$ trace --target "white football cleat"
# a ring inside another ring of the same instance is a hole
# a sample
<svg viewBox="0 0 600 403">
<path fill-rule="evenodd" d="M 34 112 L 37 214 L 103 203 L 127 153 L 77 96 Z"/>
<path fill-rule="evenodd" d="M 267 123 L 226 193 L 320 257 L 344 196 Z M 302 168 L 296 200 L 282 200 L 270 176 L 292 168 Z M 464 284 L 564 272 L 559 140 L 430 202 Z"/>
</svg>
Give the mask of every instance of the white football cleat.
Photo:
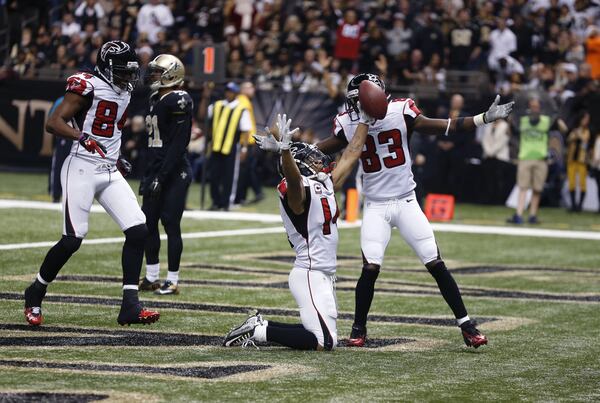
<svg viewBox="0 0 600 403">
<path fill-rule="evenodd" d="M 239 326 L 232 329 L 225 337 L 223 342 L 223 346 L 228 347 L 239 345 L 246 347 L 249 345 L 255 346 L 254 339 L 254 332 L 256 327 L 263 324 L 262 316 L 257 312 L 248 318 Z"/>
</svg>

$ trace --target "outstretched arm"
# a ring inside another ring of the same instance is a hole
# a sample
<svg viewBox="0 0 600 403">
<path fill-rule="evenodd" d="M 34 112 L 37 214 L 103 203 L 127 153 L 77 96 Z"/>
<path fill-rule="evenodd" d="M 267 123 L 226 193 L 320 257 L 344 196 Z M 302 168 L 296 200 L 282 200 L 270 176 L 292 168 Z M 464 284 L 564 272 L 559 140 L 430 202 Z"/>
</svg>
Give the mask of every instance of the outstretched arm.
<svg viewBox="0 0 600 403">
<path fill-rule="evenodd" d="M 276 128 L 280 138 L 279 147 L 282 158 L 282 169 L 287 185 L 287 202 L 292 211 L 296 214 L 302 214 L 304 211 L 305 194 L 302 177 L 298 167 L 290 151 L 291 142 L 293 136 L 299 129 L 290 130 L 291 119 L 287 120 L 286 114 L 277 116 Z"/>
<path fill-rule="evenodd" d="M 470 117 L 463 117 L 456 119 L 433 119 L 420 115 L 415 118 L 414 129 L 424 134 L 436 135 L 441 134 L 447 135 L 452 132 L 463 131 L 461 130 L 472 131 L 477 127 L 494 121 L 500 119 L 506 119 L 512 111 L 512 109 L 515 101 L 500 105 L 498 105 L 501 96 L 497 95 L 493 103 L 487 111 L 478 115 Z"/>
</svg>

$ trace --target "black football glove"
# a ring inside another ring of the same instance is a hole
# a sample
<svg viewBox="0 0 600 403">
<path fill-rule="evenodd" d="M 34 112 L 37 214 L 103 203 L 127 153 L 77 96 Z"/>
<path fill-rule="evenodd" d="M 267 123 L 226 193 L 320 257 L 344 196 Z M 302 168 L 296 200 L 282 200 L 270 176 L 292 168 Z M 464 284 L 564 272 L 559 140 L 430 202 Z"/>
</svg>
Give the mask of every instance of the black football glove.
<svg viewBox="0 0 600 403">
<path fill-rule="evenodd" d="M 148 190 L 148 193 L 151 198 L 158 198 L 162 189 L 162 186 L 160 181 L 158 177 L 156 177 L 151 183 Z"/>
<path fill-rule="evenodd" d="M 107 150 L 105 146 L 98 142 L 93 138 L 89 135 L 85 133 L 82 133 L 78 140 L 81 145 L 89 152 L 93 154 L 97 152 L 102 158 L 106 158 Z"/>
<path fill-rule="evenodd" d="M 117 161 L 116 166 L 119 171 L 122 175 L 124 177 L 128 176 L 132 171 L 132 166 L 124 157 L 120 156 Z"/>
</svg>

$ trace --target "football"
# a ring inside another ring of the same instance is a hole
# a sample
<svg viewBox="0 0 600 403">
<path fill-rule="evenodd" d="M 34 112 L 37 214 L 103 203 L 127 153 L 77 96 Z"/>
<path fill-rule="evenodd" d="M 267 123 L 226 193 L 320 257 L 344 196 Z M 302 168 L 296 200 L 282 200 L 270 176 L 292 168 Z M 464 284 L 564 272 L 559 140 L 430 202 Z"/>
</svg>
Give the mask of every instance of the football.
<svg viewBox="0 0 600 403">
<path fill-rule="evenodd" d="M 359 100 L 361 106 L 367 114 L 376 119 L 382 119 L 386 116 L 388 104 L 385 92 L 376 84 L 367 80 L 363 80 L 359 86 Z"/>
</svg>

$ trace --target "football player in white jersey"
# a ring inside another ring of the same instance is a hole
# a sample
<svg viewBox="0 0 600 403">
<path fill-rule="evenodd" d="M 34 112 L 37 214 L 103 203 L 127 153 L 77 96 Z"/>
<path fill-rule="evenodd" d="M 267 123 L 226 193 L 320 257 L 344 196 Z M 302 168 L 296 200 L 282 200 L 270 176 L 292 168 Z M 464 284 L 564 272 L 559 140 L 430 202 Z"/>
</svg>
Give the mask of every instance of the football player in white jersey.
<svg viewBox="0 0 600 403">
<path fill-rule="evenodd" d="M 25 319 L 32 325 L 40 325 L 43 320 L 41 306 L 48 284 L 54 280 L 62 267 L 79 248 L 88 231 L 88 219 L 93 200 L 97 200 L 117 223 L 125 234 L 125 241 L 122 252 L 123 286 L 123 300 L 117 320 L 119 324 L 152 323 L 159 319 L 159 313 L 144 309 L 138 299 L 138 282 L 148 230 L 145 223 L 145 217 L 132 190 L 123 176 L 131 171 L 131 165 L 120 157 L 121 132 L 126 120 L 126 112 L 133 89 L 139 77 L 139 63 L 134 50 L 126 43 L 119 41 L 111 41 L 104 44 L 98 51 L 96 68 L 93 73 L 79 73 L 68 77 L 64 100 L 49 117 L 46 129 L 55 136 L 74 140 L 69 157 L 64 162 L 61 174 L 61 182 L 63 190 L 63 235 L 59 242 L 48 251 L 35 280 L 25 291 Z"/>
<path fill-rule="evenodd" d="M 379 273 L 392 228 L 396 227 L 403 238 L 411 247 L 436 281 L 443 297 L 453 312 L 467 346 L 478 347 L 487 343 L 487 338 L 479 332 L 467 314 L 458 286 L 441 258 L 431 226 L 417 203 L 414 191 L 415 185 L 411 168 L 411 159 L 408 148 L 409 138 L 413 130 L 430 135 L 444 134 L 449 135 L 456 131 L 473 130 L 477 127 L 507 117 L 512 110 L 513 102 L 500 105 L 498 95 L 490 107 L 485 113 L 470 117 L 461 117 L 457 119 L 430 119 L 422 114 L 412 99 L 390 99 L 386 117 L 370 126 L 361 159 L 363 173 L 363 191 L 365 199 L 361 232 L 361 247 L 364 265 L 355 290 L 355 317 L 348 346 L 364 346 L 367 334 L 366 323 L 374 292 L 374 285 Z M 358 87 L 363 80 L 372 81 L 385 91 L 385 86 L 380 78 L 372 74 L 359 74 L 349 82 L 347 90 L 347 111 L 337 115 L 334 120 L 334 135 L 316 145 L 327 155 L 341 150 L 351 141 L 358 127 Z"/>
<path fill-rule="evenodd" d="M 264 320 L 259 313 L 248 318 L 243 324 L 229 332 L 224 341 L 224 346 L 245 345 L 268 341 L 301 350 L 331 350 L 337 345 L 337 307 L 334 283 L 338 239 L 337 222 L 339 212 L 335 197 L 335 188 L 339 188 L 359 157 L 366 137 L 368 125 L 374 120 L 363 113 L 355 134 L 335 168 L 327 157 L 313 145 L 291 142 L 292 135 L 299 129 L 289 130 L 291 120 L 286 121 L 286 116 L 278 116 L 277 127 L 282 142 L 277 142 L 270 133 L 267 137 L 255 136 L 258 145 L 264 149 L 272 145 L 281 152 L 280 171 L 284 177 L 278 187 L 280 199 L 280 211 L 288 237 L 289 242 L 296 252 L 296 259 L 289 277 L 289 288 L 299 307 L 302 324 L 290 324 Z"/>
</svg>

